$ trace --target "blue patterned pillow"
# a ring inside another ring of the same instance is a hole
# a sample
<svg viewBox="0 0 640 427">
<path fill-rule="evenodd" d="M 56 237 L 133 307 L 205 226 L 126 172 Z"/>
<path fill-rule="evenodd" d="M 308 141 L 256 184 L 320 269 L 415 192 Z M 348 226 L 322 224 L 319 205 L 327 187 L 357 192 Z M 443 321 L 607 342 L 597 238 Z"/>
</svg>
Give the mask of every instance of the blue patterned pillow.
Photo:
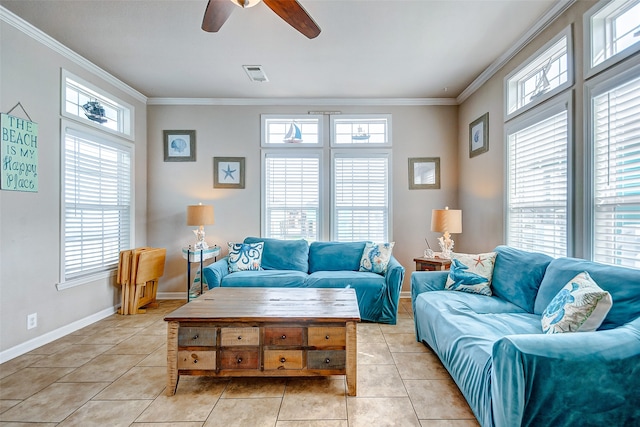
<svg viewBox="0 0 640 427">
<path fill-rule="evenodd" d="M 359 271 L 373 272 L 379 274 L 385 274 L 389 263 L 395 242 L 377 244 L 370 242 L 366 242 L 360 262 L 360 266 Z"/>
<path fill-rule="evenodd" d="M 570 332 L 578 332 L 595 331 L 602 323 L 612 306 L 612 299 L 610 294 L 599 287 L 587 272 L 582 272 L 569 281 L 555 296 L 543 312 L 541 320 L 543 332 L 547 334 Z"/>
<path fill-rule="evenodd" d="M 261 264 L 264 242 L 250 243 L 233 243 L 229 242 L 228 245 L 229 252 L 228 259 L 228 265 L 230 273 L 241 271 L 254 270 L 261 270 Z"/>
<path fill-rule="evenodd" d="M 488 296 L 492 296 L 491 283 L 496 256 L 496 252 L 488 252 L 490 253 L 474 254 L 452 253 L 449 275 L 445 285 L 445 290 L 452 290 L 478 294 Z"/>
</svg>

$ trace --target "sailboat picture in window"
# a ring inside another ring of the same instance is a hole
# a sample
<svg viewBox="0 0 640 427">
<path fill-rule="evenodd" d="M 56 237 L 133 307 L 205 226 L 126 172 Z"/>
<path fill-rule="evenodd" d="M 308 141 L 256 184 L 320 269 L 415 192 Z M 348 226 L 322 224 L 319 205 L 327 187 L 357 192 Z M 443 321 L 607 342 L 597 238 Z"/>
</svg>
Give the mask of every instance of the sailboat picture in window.
<svg viewBox="0 0 640 427">
<path fill-rule="evenodd" d="M 361 126 L 358 126 L 358 131 L 354 134 L 352 136 L 352 140 L 357 141 L 366 141 L 370 138 L 370 134 L 369 134 L 364 131 L 363 130 Z"/>
<path fill-rule="evenodd" d="M 301 130 L 295 122 L 292 122 L 287 133 L 286 134 L 284 140 L 283 138 L 283 142 L 288 143 L 299 143 L 303 142 Z"/>
</svg>

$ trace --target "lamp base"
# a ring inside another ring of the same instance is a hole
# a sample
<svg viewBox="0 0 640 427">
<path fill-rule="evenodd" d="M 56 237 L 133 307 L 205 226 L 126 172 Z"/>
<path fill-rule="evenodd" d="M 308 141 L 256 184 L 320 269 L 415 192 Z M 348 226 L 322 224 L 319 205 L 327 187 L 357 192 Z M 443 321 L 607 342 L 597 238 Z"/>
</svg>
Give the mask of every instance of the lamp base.
<svg viewBox="0 0 640 427">
<path fill-rule="evenodd" d="M 442 258 L 449 259 L 451 258 L 452 251 L 454 246 L 454 241 L 450 238 L 450 234 L 446 231 L 443 236 L 438 239 L 439 245 L 441 249 L 441 254 Z"/>
<path fill-rule="evenodd" d="M 192 230 L 194 234 L 195 234 L 197 239 L 195 245 L 194 243 L 193 248 L 197 250 L 201 250 L 208 249 L 209 247 L 205 240 L 205 234 L 204 227 L 201 226 L 199 229 Z"/>
</svg>

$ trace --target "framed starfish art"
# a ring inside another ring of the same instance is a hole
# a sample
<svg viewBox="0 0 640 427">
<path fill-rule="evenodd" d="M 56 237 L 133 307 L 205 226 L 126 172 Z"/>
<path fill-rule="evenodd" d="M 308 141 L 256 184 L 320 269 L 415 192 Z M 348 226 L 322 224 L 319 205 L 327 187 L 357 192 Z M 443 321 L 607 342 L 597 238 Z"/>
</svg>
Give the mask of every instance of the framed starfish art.
<svg viewBox="0 0 640 427">
<path fill-rule="evenodd" d="M 214 181 L 213 188 L 222 188 L 245 189 L 245 157 L 213 157 L 214 167 Z"/>
</svg>

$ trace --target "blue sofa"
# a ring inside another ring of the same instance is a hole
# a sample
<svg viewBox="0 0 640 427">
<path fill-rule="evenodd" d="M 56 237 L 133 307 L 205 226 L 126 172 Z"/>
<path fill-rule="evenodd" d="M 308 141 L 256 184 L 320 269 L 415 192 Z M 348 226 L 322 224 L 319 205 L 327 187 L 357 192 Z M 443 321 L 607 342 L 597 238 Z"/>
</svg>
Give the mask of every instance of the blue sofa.
<svg viewBox="0 0 640 427">
<path fill-rule="evenodd" d="M 640 425 L 640 270 L 610 266 L 573 258 L 554 259 L 542 254 L 526 252 L 505 246 L 495 248 L 496 256 L 491 287 L 494 295 L 488 296 L 444 290 L 448 272 L 413 272 L 411 278 L 412 294 L 417 340 L 425 343 L 436 353 L 458 386 L 482 426 L 636 426 Z M 540 315 L 562 287 L 578 274 L 585 270 L 599 286 L 611 294 L 613 305 L 598 330 L 590 332 L 543 334 Z"/>
<path fill-rule="evenodd" d="M 242 271 L 229 273 L 227 257 L 205 267 L 203 273 L 208 288 L 222 287 L 290 287 L 331 288 L 351 287 L 355 290 L 362 320 L 396 325 L 399 298 L 405 270 L 392 255 L 384 275 L 359 271 L 360 262 L 366 242 L 314 242 L 310 244 L 304 240 L 284 240 L 265 238 L 247 237 L 243 243 L 264 242 L 261 266 L 263 270 L 255 271 Z"/>
</svg>

